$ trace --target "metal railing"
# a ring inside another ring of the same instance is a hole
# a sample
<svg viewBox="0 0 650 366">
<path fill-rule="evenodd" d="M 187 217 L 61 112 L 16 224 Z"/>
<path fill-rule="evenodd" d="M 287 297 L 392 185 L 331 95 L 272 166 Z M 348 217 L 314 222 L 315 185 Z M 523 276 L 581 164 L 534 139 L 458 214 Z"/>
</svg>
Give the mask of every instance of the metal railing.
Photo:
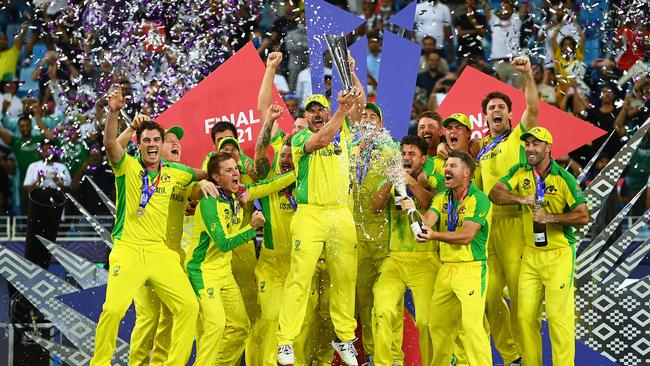
<svg viewBox="0 0 650 366">
<path fill-rule="evenodd" d="M 89 222 L 82 216 L 72 216 L 64 215 L 60 224 L 57 236 L 58 240 L 80 241 L 97 240 L 102 239 L 94 230 Z M 0 216 L 0 241 L 24 240 L 25 238 L 27 223 L 27 216 L 22 215 L 12 216 Z M 108 215 L 100 215 L 95 217 L 107 230 L 111 231 L 114 221 L 112 216 Z M 627 230 L 640 216 L 627 216 L 621 224 L 623 231 Z M 644 240 L 650 237 L 650 228 L 645 228 L 639 235 L 638 240 Z"/>
<path fill-rule="evenodd" d="M 72 216 L 64 215 L 61 219 L 57 235 L 57 240 L 76 240 L 80 241 L 99 240 L 101 238 L 83 216 Z M 11 217 L 7 216 L 0 216 L 0 241 L 15 240 L 24 240 L 26 235 L 27 223 L 27 216 L 21 215 Z M 102 215 L 94 217 L 108 230 L 111 231 L 114 221 L 113 217 L 108 215 Z"/>
</svg>

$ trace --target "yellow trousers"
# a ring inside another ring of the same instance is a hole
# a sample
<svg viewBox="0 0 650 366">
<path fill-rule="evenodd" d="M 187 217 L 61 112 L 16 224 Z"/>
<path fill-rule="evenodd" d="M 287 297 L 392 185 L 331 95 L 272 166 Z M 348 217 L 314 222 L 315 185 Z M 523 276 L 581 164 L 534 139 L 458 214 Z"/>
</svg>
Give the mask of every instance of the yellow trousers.
<svg viewBox="0 0 650 366">
<path fill-rule="evenodd" d="M 290 261 L 290 254 L 279 254 L 273 250 L 263 248 L 257 263 L 256 272 L 258 287 L 259 301 L 261 308 L 261 315 L 256 324 L 255 337 L 251 337 L 251 341 L 259 345 L 259 363 L 250 365 L 277 366 L 277 348 L 278 344 L 276 335 L 284 285 L 289 271 Z M 304 323 L 298 336 L 294 341 L 295 361 L 295 366 L 310 366 L 312 361 L 312 349 L 314 313 L 318 296 L 318 289 L 312 284 Z"/>
<path fill-rule="evenodd" d="M 521 357 L 521 333 L 517 321 L 518 299 L 518 285 L 521 260 L 524 244 L 523 224 L 521 216 L 513 217 L 507 216 L 499 217 L 493 220 L 488 245 L 488 259 L 489 281 L 487 289 L 486 315 L 489 325 L 489 330 L 496 346 L 506 365 Z M 509 294 L 510 308 L 506 302 L 504 296 L 504 288 L 507 284 Z"/>
<path fill-rule="evenodd" d="M 134 244 L 114 239 L 114 246 L 109 257 L 110 269 L 106 292 L 106 297 L 96 330 L 94 355 L 89 365 L 96 366 L 110 366 L 114 351 L 119 325 L 135 294 L 147 281 L 173 315 L 173 323 L 168 356 L 163 365 L 172 365 L 185 366 L 190 354 L 195 333 L 198 310 L 198 304 L 190 283 L 181 266 L 179 254 L 171 250 L 163 243 L 148 245 Z"/>
<path fill-rule="evenodd" d="M 575 305 L 573 279 L 574 275 L 575 250 L 572 246 L 551 250 L 541 250 L 530 247 L 525 247 L 523 255 L 519 283 L 519 308 L 518 319 L 521 327 L 524 356 L 524 365 L 537 366 L 542 364 L 541 320 L 538 315 L 543 302 L 545 299 L 545 308 L 549 329 L 552 351 L 552 365 L 557 366 L 565 366 L 574 365 L 575 353 Z"/>
<path fill-rule="evenodd" d="M 347 206 L 335 207 L 322 207 L 310 205 L 300 205 L 291 223 L 291 230 L 293 242 L 290 271 L 285 284 L 282 304 L 279 319 L 278 341 L 280 345 L 293 343 L 300 332 L 305 315 L 313 276 L 321 253 L 324 248 L 328 270 L 331 280 L 331 289 L 329 310 L 337 337 L 343 341 L 353 340 L 355 336 L 356 321 L 355 316 L 355 291 L 357 263 L 356 242 L 356 234 L 352 214 Z"/>
<path fill-rule="evenodd" d="M 313 363 L 318 366 L 328 366 L 332 364 L 334 355 L 334 351 L 330 343 L 332 339 L 336 337 L 330 314 L 330 308 L 331 280 L 328 272 L 324 252 L 319 258 L 314 277 L 314 281 L 316 292 L 314 318 L 312 331 L 314 335 L 314 339 L 312 347 Z"/>
<path fill-rule="evenodd" d="M 436 278 L 429 319 L 430 323 L 429 329 L 433 346 L 434 344 L 432 366 L 448 366 L 454 349 L 453 343 L 455 339 L 459 329 L 461 326 L 463 333 L 462 339 L 466 357 L 471 366 L 492 366 L 492 361 L 490 343 L 483 324 L 487 280 L 488 280 L 487 266 L 485 262 L 463 262 L 459 263 L 444 263 L 441 267 Z"/>
<path fill-rule="evenodd" d="M 260 315 L 260 305 L 258 301 L 256 278 L 255 271 L 257 260 L 254 241 L 251 240 L 247 243 L 236 248 L 232 252 L 232 256 L 231 265 L 234 278 L 238 285 L 242 295 L 246 312 L 252 326 L 252 330 L 249 338 L 247 339 L 245 348 L 246 352 L 246 365 L 258 365 L 263 361 L 259 358 L 260 352 L 257 344 L 251 340 L 258 337 L 255 325 Z"/>
<path fill-rule="evenodd" d="M 239 288 L 231 273 L 219 273 L 203 272 L 204 288 L 199 291 L 198 300 L 200 307 L 197 334 L 197 354 L 194 366 L 212 366 L 216 365 L 233 366 L 238 365 L 250 330 L 250 323 L 245 310 L 244 302 Z"/>
<path fill-rule="evenodd" d="M 136 322 L 131 335 L 129 361 L 129 366 L 154 366 L 163 365 L 168 356 L 171 339 L 171 331 L 173 323 L 172 315 L 169 309 L 160 300 L 151 286 L 147 281 L 136 293 L 133 300 L 136 312 Z M 186 254 L 180 247 L 175 250 L 180 256 L 182 265 Z"/>
<path fill-rule="evenodd" d="M 415 308 L 415 323 L 420 335 L 419 340 L 420 350 L 422 357 L 422 365 L 429 365 L 432 357 L 432 344 L 429 334 L 429 314 L 434 287 L 434 283 L 440 264 L 434 253 L 428 252 L 391 252 L 381 265 L 379 277 L 373 288 L 374 297 L 373 318 L 373 334 L 375 342 L 374 357 L 374 364 L 378 366 L 391 366 L 395 360 L 393 354 L 393 346 L 395 338 L 395 322 L 401 324 L 404 308 L 403 303 L 404 293 L 407 287 L 411 289 Z"/>
<path fill-rule="evenodd" d="M 372 326 L 372 309 L 374 304 L 373 287 L 378 278 L 380 266 L 388 255 L 388 241 L 381 242 L 366 240 L 362 235 L 358 235 L 358 256 L 356 294 L 357 310 L 362 330 L 362 338 L 365 356 L 374 356 L 374 342 Z M 403 364 L 404 356 L 402 349 L 403 327 L 403 316 L 401 315 L 395 319 L 394 328 L 394 337 L 392 349 L 393 358 L 398 364 Z M 398 307 L 403 310 L 403 298 L 402 298 Z"/>
</svg>

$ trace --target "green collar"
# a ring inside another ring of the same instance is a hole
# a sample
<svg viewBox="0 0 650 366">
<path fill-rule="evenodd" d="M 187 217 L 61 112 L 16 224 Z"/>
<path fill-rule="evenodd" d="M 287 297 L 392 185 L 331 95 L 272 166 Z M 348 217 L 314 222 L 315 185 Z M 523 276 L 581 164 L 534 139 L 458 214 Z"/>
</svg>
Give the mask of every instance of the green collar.
<svg viewBox="0 0 650 366">
<path fill-rule="evenodd" d="M 551 174 L 558 175 L 561 167 L 556 162 L 554 159 L 551 159 L 550 171 L 548 172 Z M 524 169 L 527 171 L 531 171 L 533 168 L 533 166 L 528 163 L 525 163 Z"/>
</svg>

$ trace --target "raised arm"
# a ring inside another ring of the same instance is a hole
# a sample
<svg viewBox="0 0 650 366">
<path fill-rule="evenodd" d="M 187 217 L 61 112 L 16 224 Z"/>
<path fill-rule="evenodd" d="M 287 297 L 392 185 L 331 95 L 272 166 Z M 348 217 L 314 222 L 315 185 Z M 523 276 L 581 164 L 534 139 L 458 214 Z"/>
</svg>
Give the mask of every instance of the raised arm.
<svg viewBox="0 0 650 366">
<path fill-rule="evenodd" d="M 282 61 L 282 52 L 271 52 L 268 56 L 266 62 L 266 67 L 261 86 L 258 95 L 257 111 L 260 115 L 262 120 L 265 120 L 268 109 L 272 102 L 272 96 L 275 74 Z"/>
<path fill-rule="evenodd" d="M 264 123 L 256 144 L 254 158 L 256 175 L 260 178 L 266 178 L 269 172 L 271 165 L 268 158 L 267 149 L 271 139 L 273 127 L 281 116 L 283 112 L 283 108 L 276 104 L 269 105 L 265 114 Z"/>
<path fill-rule="evenodd" d="M 389 201 L 390 197 L 390 193 L 392 186 L 391 182 L 386 181 L 386 183 L 373 195 L 371 203 L 371 209 L 374 214 L 378 214 L 385 208 Z"/>
<path fill-rule="evenodd" d="M 45 138 L 52 140 L 55 137 L 52 131 L 48 129 L 43 120 L 42 115 L 42 107 L 38 99 L 31 107 L 34 117 L 34 118 L 41 133 Z"/>
<path fill-rule="evenodd" d="M 523 113 L 521 120 L 521 122 L 526 131 L 538 125 L 539 103 L 539 96 L 534 79 L 530 61 L 527 56 L 520 56 L 515 58 L 512 62 L 514 69 L 523 75 L 523 82 L 526 104 L 526 108 Z"/>
<path fill-rule="evenodd" d="M 117 139 L 118 121 L 118 111 L 126 104 L 122 94 L 121 87 L 109 94 L 108 104 L 109 106 L 109 111 L 104 131 L 103 141 L 109 161 L 112 165 L 117 164 L 123 158 L 124 152 L 124 148 L 119 144 Z"/>
<path fill-rule="evenodd" d="M 330 119 L 318 132 L 310 136 L 306 142 L 304 148 L 305 153 L 309 153 L 327 146 L 334 138 L 340 130 L 346 116 L 351 110 L 361 97 L 361 91 L 357 90 L 354 90 L 347 94 L 340 92 L 338 98 L 338 109 L 334 115 Z"/>
<path fill-rule="evenodd" d="M 125 130 L 121 132 L 117 139 L 118 142 L 122 148 L 126 148 L 133 135 L 137 130 L 142 122 L 151 120 L 149 116 L 143 114 L 139 114 L 134 117 L 132 121 L 132 124 L 128 124 Z"/>
<path fill-rule="evenodd" d="M 356 62 L 350 53 L 349 56 L 349 63 L 353 85 L 361 94 L 359 100 L 355 102 L 352 108 L 349 112 L 348 115 L 350 121 L 353 125 L 361 121 L 367 100 L 366 92 L 362 84 L 357 75 L 355 70 Z"/>
</svg>

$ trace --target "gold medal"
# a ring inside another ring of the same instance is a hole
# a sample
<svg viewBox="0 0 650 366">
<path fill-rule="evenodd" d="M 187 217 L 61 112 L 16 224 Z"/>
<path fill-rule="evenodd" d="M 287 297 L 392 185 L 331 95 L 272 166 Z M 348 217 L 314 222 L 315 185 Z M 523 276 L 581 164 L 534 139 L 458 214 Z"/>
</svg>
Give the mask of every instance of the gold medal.
<svg viewBox="0 0 650 366">
<path fill-rule="evenodd" d="M 140 207 L 137 210 L 137 214 L 140 218 L 141 217 L 144 215 L 144 208 Z"/>
</svg>

